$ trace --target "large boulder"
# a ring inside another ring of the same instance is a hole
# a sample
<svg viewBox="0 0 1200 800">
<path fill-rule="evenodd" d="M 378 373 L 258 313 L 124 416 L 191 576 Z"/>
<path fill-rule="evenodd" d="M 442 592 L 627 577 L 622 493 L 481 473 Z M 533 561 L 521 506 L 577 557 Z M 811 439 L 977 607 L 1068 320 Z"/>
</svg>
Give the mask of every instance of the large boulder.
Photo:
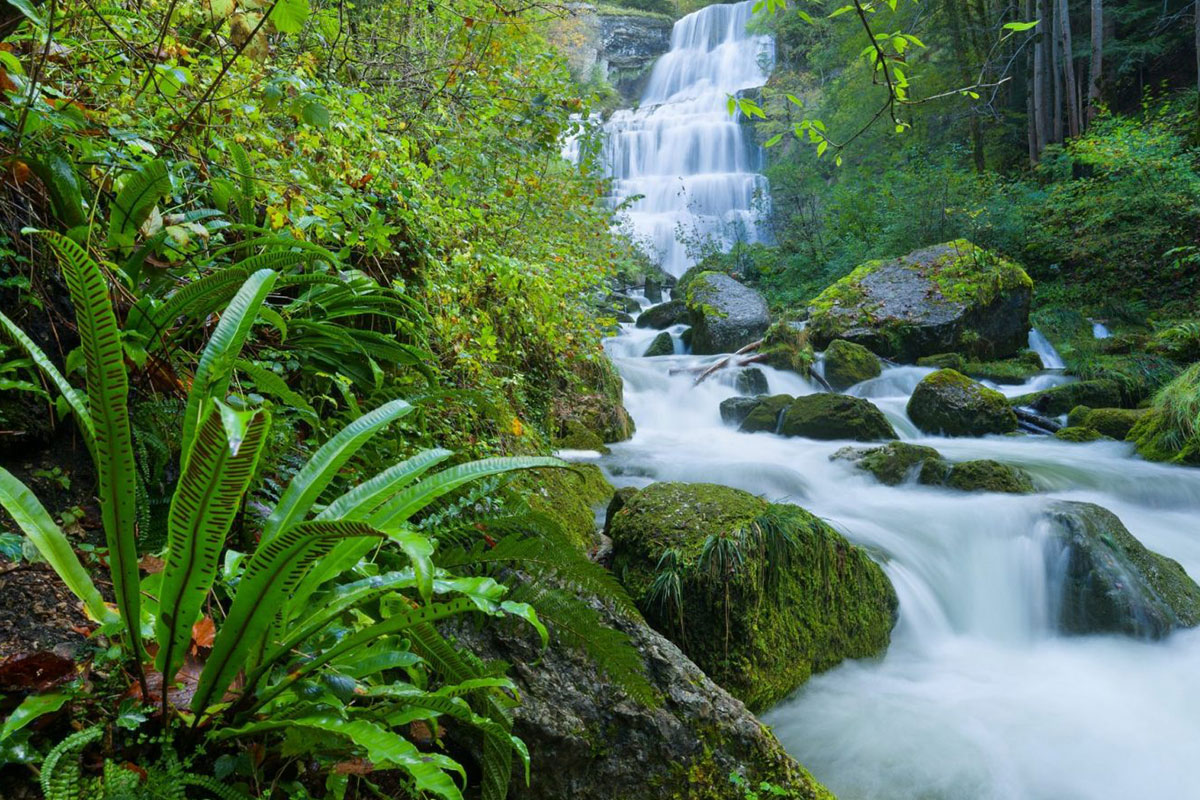
<svg viewBox="0 0 1200 800">
<path fill-rule="evenodd" d="M 1018 494 L 1032 493 L 1035 489 L 1031 479 L 1026 473 L 1018 468 L 989 459 L 981 459 L 951 464 L 945 472 L 934 470 L 922 471 L 922 483 L 940 485 L 962 491 L 977 491 Z"/>
<path fill-rule="evenodd" d="M 1095 408 L 1090 408 L 1081 405 L 1071 409 L 1068 418 L 1069 425 L 1091 429 L 1104 436 L 1120 440 L 1124 440 L 1141 417 L 1147 413 L 1147 409 Z"/>
<path fill-rule="evenodd" d="M 824 377 L 832 389 L 840 391 L 860 382 L 879 376 L 882 370 L 879 360 L 871 351 L 860 345 L 841 339 L 837 339 L 830 343 L 824 354 Z"/>
<path fill-rule="evenodd" d="M 833 796 L 786 753 L 770 731 L 737 700 L 711 680 L 671 642 L 635 615 L 616 612 L 611 603 L 586 594 L 583 599 L 599 613 L 605 629 L 590 634 L 623 632 L 641 657 L 653 699 L 630 694 L 628 683 L 599 668 L 590 656 L 553 633 L 547 649 L 527 627 L 460 623 L 447 630 L 459 644 L 482 659 L 513 664 L 508 673 L 516 685 L 520 702 L 512 709 L 513 731 L 526 744 L 531 756 L 531 784 L 526 787 L 522 770 L 514 769 L 508 795 L 515 800 L 644 800 L 649 797 L 741 800 L 742 796 L 729 782 L 737 774 L 754 787 L 765 781 L 779 788 L 786 800 L 834 800 Z M 447 725 L 452 739 L 480 759 L 478 730 Z"/>
<path fill-rule="evenodd" d="M 739 430 L 746 433 L 763 432 L 775 433 L 779 430 L 781 416 L 794 400 L 792 396 L 784 394 L 754 398 L 757 402 L 750 408 L 742 418 Z"/>
<path fill-rule="evenodd" d="M 1031 408 L 1042 414 L 1051 415 L 1066 414 L 1079 405 L 1095 408 L 1120 406 L 1122 400 L 1119 384 L 1111 380 L 1099 379 L 1064 384 L 1047 389 L 1011 398 L 1009 402 L 1013 405 Z"/>
<path fill-rule="evenodd" d="M 960 240 L 922 249 L 896 259 L 866 262 L 815 298 L 809 308 L 810 332 L 817 348 L 839 338 L 862 344 L 876 354 L 909 362 L 923 356 L 961 351 L 988 358 L 1011 356 L 1026 344 L 1033 282 L 1022 268 L 966 241 Z"/>
<path fill-rule="evenodd" d="M 686 302 L 693 330 L 692 351 L 696 354 L 712 354 L 733 352 L 762 338 L 771 323 L 766 301 L 760 294 L 723 273 L 705 272 L 696 277 L 686 289 Z"/>
<path fill-rule="evenodd" d="M 897 598 L 882 569 L 825 523 L 796 506 L 770 504 L 747 493 L 720 485 L 671 483 L 651 485 L 630 499 L 612 519 L 613 569 L 651 625 L 673 641 L 712 678 L 754 710 L 766 708 L 782 699 L 812 674 L 831 667 L 845 659 L 872 656 L 886 648 L 897 611 Z"/>
<path fill-rule="evenodd" d="M 907 404 L 907 413 L 915 425 L 926 433 L 956 436 L 979 436 L 987 434 L 1008 433 L 1017 430 L 1018 420 L 1003 395 L 953 370 L 943 369 L 926 376 L 917 386 Z"/>
<path fill-rule="evenodd" d="M 649 328 L 662 330 L 677 324 L 686 323 L 688 319 L 688 312 L 686 306 L 682 300 L 671 300 L 667 302 L 653 306 L 641 313 L 636 320 L 636 326 L 642 328 Z"/>
<path fill-rule="evenodd" d="M 734 379 L 734 387 L 739 394 L 747 396 L 766 394 L 769 389 L 769 382 L 762 370 L 756 367 L 750 367 L 739 370 Z"/>
<path fill-rule="evenodd" d="M 874 441 L 898 438 L 896 432 L 884 414 L 870 401 L 860 398 L 837 394 L 819 393 L 796 398 L 789 406 L 783 416 L 779 431 L 782 435 L 824 440 L 836 440 Z"/>
<path fill-rule="evenodd" d="M 1117 516 L 1102 507 L 1088 503 L 1056 501 L 1047 508 L 1044 520 L 1051 528 L 1047 554 L 1049 568 L 1061 587 L 1061 595 L 1057 599 L 1058 625 L 1067 634 L 1118 633 L 1141 638 L 1161 638 L 1177 628 L 1200 625 L 1200 589 L 1177 562 L 1147 549 L 1128 531 Z"/>
<path fill-rule="evenodd" d="M 879 481 L 887 485 L 895 486 L 915 478 L 922 473 L 925 464 L 931 462 L 940 464 L 944 462 L 939 452 L 934 448 L 894 441 L 878 447 L 864 447 L 848 446 L 840 449 L 830 456 L 831 460 L 847 461 L 857 468 L 870 473 Z"/>
<path fill-rule="evenodd" d="M 758 407 L 764 396 L 735 396 L 721 402 L 719 408 L 720 417 L 725 424 L 740 425 L 753 410 Z"/>
<path fill-rule="evenodd" d="M 666 331 L 662 331 L 656 336 L 643 354 L 644 357 L 654 357 L 670 355 L 674 355 L 674 343 L 670 333 Z"/>
</svg>

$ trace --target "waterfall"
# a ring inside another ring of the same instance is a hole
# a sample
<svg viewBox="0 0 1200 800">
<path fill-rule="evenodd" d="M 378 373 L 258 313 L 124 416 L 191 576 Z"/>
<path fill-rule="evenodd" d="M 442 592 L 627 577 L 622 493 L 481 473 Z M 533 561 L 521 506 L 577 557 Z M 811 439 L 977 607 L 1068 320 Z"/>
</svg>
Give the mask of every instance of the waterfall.
<svg viewBox="0 0 1200 800">
<path fill-rule="evenodd" d="M 678 276 L 692 265 L 682 239 L 709 241 L 725 250 L 738 241 L 761 241 L 755 206 L 769 202 L 768 185 L 761 173 L 762 155 L 727 108 L 727 96 L 764 85 L 773 66 L 774 48 L 772 37 L 747 32 L 755 0 L 740 3 L 708 6 L 675 22 L 669 51 L 656 62 L 638 108 L 617 110 L 604 126 L 604 159 L 612 184 L 611 201 L 623 211 L 633 234 L 667 273 Z"/>
<path fill-rule="evenodd" d="M 1030 330 L 1028 340 L 1029 348 L 1033 350 L 1038 354 L 1045 369 L 1063 369 L 1065 364 L 1061 357 L 1050 342 L 1041 332 L 1035 328 Z"/>
</svg>

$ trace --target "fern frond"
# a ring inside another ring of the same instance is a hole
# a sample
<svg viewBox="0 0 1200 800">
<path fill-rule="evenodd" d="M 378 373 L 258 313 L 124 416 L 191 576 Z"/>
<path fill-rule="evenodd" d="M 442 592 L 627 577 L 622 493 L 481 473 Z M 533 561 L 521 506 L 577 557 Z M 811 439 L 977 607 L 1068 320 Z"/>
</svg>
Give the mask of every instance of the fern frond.
<svg viewBox="0 0 1200 800">
<path fill-rule="evenodd" d="M 39 779 L 45 800 L 83 800 L 80 782 L 80 755 L 87 746 L 101 737 L 104 729 L 99 724 L 74 733 L 64 739 L 49 752 L 42 764 Z"/>
</svg>

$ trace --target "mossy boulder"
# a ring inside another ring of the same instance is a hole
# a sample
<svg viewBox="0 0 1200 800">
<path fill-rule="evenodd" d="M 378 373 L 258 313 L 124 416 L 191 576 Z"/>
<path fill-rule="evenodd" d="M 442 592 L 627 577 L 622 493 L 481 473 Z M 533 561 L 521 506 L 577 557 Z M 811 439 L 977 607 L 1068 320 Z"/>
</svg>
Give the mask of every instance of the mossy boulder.
<svg viewBox="0 0 1200 800">
<path fill-rule="evenodd" d="M 740 423 L 739 430 L 746 433 L 763 432 L 776 433 L 779 429 L 781 415 L 791 404 L 795 398 L 789 395 L 781 394 L 754 398 L 757 402 L 746 414 Z"/>
<path fill-rule="evenodd" d="M 1078 424 L 1096 431 L 1104 436 L 1120 440 L 1125 439 L 1139 419 L 1147 413 L 1146 409 L 1096 408 L 1087 410 L 1078 421 Z M 1076 413 L 1074 408 L 1071 413 Z"/>
<path fill-rule="evenodd" d="M 831 460 L 842 460 L 852 462 L 857 468 L 873 474 L 877 480 L 887 485 L 898 485 L 916 477 L 926 462 L 942 462 L 942 457 L 937 449 L 895 441 L 878 447 L 867 448 L 850 446 L 840 449 L 830 456 Z"/>
<path fill-rule="evenodd" d="M 1010 356 L 1025 346 L 1033 282 L 1021 267 L 962 239 L 918 250 L 896 259 L 867 262 L 821 293 L 809 304 L 809 326 L 814 344 L 820 348 L 839 338 L 859 343 L 877 354 L 911 363 L 922 356 L 961 351 L 978 357 L 993 358 Z"/>
<path fill-rule="evenodd" d="M 820 393 L 796 398 L 788 407 L 783 416 L 779 431 L 782 435 L 824 440 L 835 440 L 876 441 L 897 438 L 896 432 L 881 410 L 868 400 L 839 394 Z"/>
<path fill-rule="evenodd" d="M 610 360 L 601 356 L 585 361 L 579 360 L 575 369 L 579 373 L 576 385 L 562 387 L 552 412 L 556 438 L 568 435 L 568 424 L 574 422 L 598 435 L 603 442 L 610 443 L 627 440 L 632 436 L 635 429 L 633 421 L 622 404 L 623 398 L 623 381 Z"/>
<path fill-rule="evenodd" d="M 1083 427 L 1087 414 L 1093 411 L 1091 407 L 1083 405 L 1077 405 L 1068 412 L 1067 419 L 1067 426 L 1072 427 Z"/>
<path fill-rule="evenodd" d="M 745 419 L 759 404 L 765 395 L 748 397 L 740 396 L 728 398 L 720 403 L 719 410 L 723 422 L 732 425 L 740 425 Z"/>
<path fill-rule="evenodd" d="M 644 357 L 652 357 L 674 355 L 674 343 L 671 335 L 668 331 L 663 331 L 656 336 L 643 354 Z"/>
<path fill-rule="evenodd" d="M 566 420 L 561 429 L 561 433 L 554 441 L 555 448 L 561 450 L 595 451 L 605 454 L 611 452 L 600 436 L 596 433 L 575 420 Z"/>
<path fill-rule="evenodd" d="M 865 347 L 842 339 L 837 339 L 830 343 L 824 353 L 824 378 L 834 390 L 840 391 L 860 382 L 879 376 L 882 370 L 878 357 Z"/>
<path fill-rule="evenodd" d="M 754 396 L 766 394 L 769 389 L 769 384 L 766 376 L 760 368 L 750 367 L 739 370 L 736 374 L 734 381 L 734 387 L 739 394 L 746 396 Z"/>
<path fill-rule="evenodd" d="M 649 328 L 662 330 L 677 324 L 687 323 L 688 313 L 685 303 L 677 298 L 664 303 L 653 306 L 638 315 L 636 319 L 636 326 L 640 328 Z"/>
<path fill-rule="evenodd" d="M 637 315 L 641 313 L 641 304 L 634 298 L 624 294 L 616 293 L 611 293 L 607 298 L 606 302 L 607 306 L 618 311 L 631 315 Z"/>
<path fill-rule="evenodd" d="M 733 352 L 762 338 L 771 323 L 766 301 L 759 293 L 721 272 L 703 272 L 687 285 L 685 299 L 693 332 L 692 351 L 696 354 L 712 354 Z"/>
<path fill-rule="evenodd" d="M 1188 436 L 1180 431 L 1179 426 L 1171 421 L 1170 417 L 1161 409 L 1151 408 L 1139 418 L 1127 435 L 1127 440 L 1133 442 L 1139 455 L 1150 461 L 1174 463 L 1193 466 L 1200 466 L 1200 435 L 1195 434 Z"/>
<path fill-rule="evenodd" d="M 962 491 L 977 491 L 1018 494 L 1032 493 L 1035 489 L 1029 475 L 1018 468 L 989 459 L 983 459 L 956 463 L 952 464 L 941 485 Z"/>
<path fill-rule="evenodd" d="M 1028 407 L 1042 414 L 1053 415 L 1065 414 L 1077 406 L 1084 405 L 1094 408 L 1121 406 L 1122 397 L 1119 384 L 1111 380 L 1088 380 L 1065 384 L 1012 398 L 1008 401 L 1011 405 Z"/>
<path fill-rule="evenodd" d="M 1200 623 L 1200 589 L 1176 561 L 1148 550 L 1128 531 L 1117 516 L 1103 507 L 1088 503 L 1055 501 L 1045 511 L 1045 520 L 1051 527 L 1051 539 L 1047 554 L 1048 563 L 1062 588 L 1058 601 L 1058 625 L 1063 632 L 1074 634 L 1117 633 L 1140 638 L 1158 639 L 1178 628 L 1194 627 Z"/>
<path fill-rule="evenodd" d="M 604 477 L 600 469 L 593 464 L 575 464 L 569 469 L 550 469 L 536 470 L 518 480 L 527 493 L 526 499 L 532 509 L 549 517 L 559 525 L 570 541 L 581 549 L 588 549 L 594 544 L 598 509 L 609 503 L 615 490 Z"/>
<path fill-rule="evenodd" d="M 653 484 L 632 497 L 612 519 L 613 569 L 651 625 L 678 644 L 709 676 L 756 711 L 780 700 L 814 674 L 846 659 L 873 656 L 886 649 L 897 612 L 897 597 L 881 568 L 826 524 L 797 506 L 774 505 L 744 492 L 714 484 Z M 663 587 L 677 584 L 678 594 Z"/>
<path fill-rule="evenodd" d="M 953 369 L 960 372 L 964 372 L 967 361 L 965 357 L 959 353 L 941 353 L 933 355 L 920 357 L 916 361 L 917 366 L 939 369 Z"/>
<path fill-rule="evenodd" d="M 1003 395 L 953 370 L 943 369 L 927 376 L 917 385 L 907 405 L 907 413 L 915 425 L 926 433 L 956 436 L 976 436 L 1014 432 L 1017 428 L 1018 420 Z"/>
<path fill-rule="evenodd" d="M 785 318 L 774 322 L 763 336 L 763 342 L 756 354 L 764 363 L 776 369 L 795 372 L 803 376 L 808 376 L 815 357 L 806 328 L 796 320 Z"/>
<path fill-rule="evenodd" d="M 1069 426 L 1061 428 L 1053 434 L 1055 438 L 1064 441 L 1075 443 L 1083 443 L 1101 440 L 1107 438 L 1099 432 L 1089 427 L 1067 425 Z"/>
<path fill-rule="evenodd" d="M 946 487 L 962 491 L 982 491 L 1008 493 L 1029 493 L 1035 491 L 1032 481 L 1026 473 L 1015 467 L 991 460 L 977 460 L 955 463 L 947 462 L 936 449 L 902 442 L 891 442 L 882 446 L 870 448 L 848 447 L 833 453 L 830 460 L 844 460 L 873 475 L 882 483 L 895 486 L 912 480 L 923 485 Z"/>
<path fill-rule="evenodd" d="M 1022 358 L 1017 358 L 1008 360 L 992 361 L 967 361 L 959 371 L 979 380 L 987 380 L 1002 384 L 1022 384 L 1043 371 L 1040 362 L 1035 365 Z"/>
</svg>

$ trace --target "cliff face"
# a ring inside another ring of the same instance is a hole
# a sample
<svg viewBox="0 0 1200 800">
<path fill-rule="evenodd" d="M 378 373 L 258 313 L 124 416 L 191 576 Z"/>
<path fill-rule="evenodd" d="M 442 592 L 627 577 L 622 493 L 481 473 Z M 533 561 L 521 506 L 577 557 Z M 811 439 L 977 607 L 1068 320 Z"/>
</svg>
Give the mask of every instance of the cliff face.
<svg viewBox="0 0 1200 800">
<path fill-rule="evenodd" d="M 673 21 L 667 16 L 642 12 L 618 13 L 586 3 L 568 4 L 568 16 L 553 23 L 548 37 L 566 54 L 573 76 L 583 84 L 602 79 L 616 89 L 627 103 L 633 103 L 639 98 L 654 61 L 669 49 Z"/>
</svg>

